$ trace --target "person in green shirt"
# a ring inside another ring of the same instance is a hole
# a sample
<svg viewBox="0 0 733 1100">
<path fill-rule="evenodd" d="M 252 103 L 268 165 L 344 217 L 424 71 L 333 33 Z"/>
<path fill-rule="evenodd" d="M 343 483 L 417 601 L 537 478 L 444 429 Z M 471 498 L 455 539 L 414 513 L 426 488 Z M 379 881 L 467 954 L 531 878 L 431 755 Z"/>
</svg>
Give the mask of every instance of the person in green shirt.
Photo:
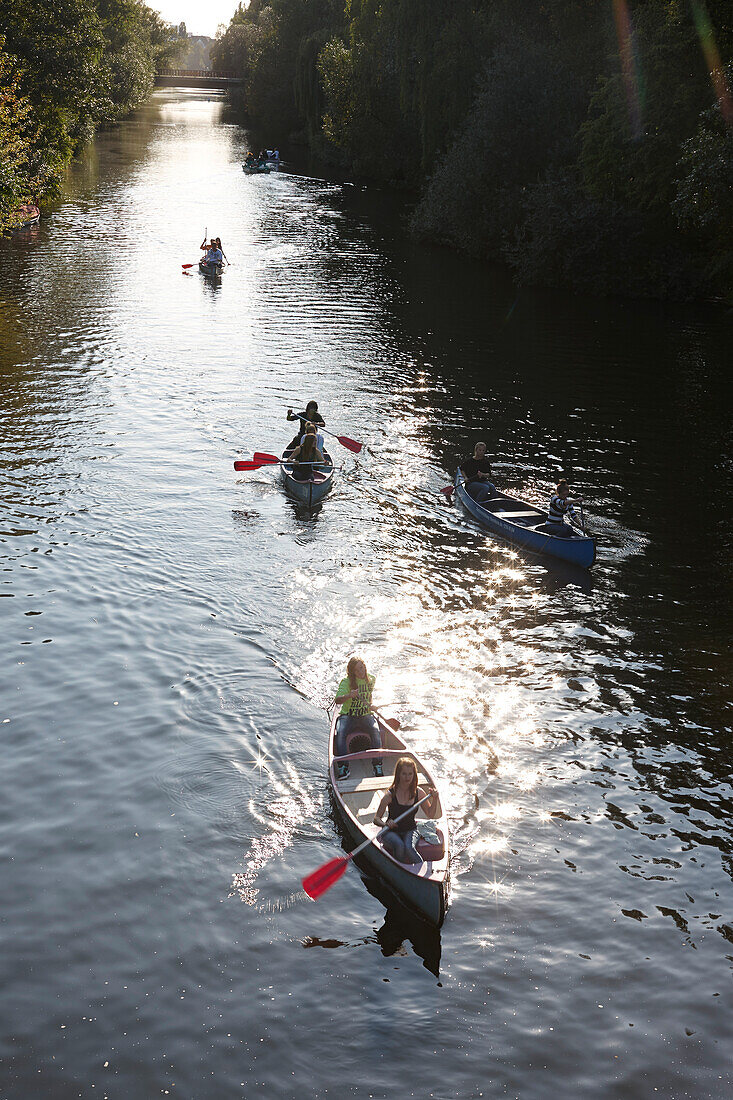
<svg viewBox="0 0 733 1100">
<path fill-rule="evenodd" d="M 354 732 L 363 732 L 370 738 L 373 749 L 382 748 L 381 737 L 377 720 L 372 712 L 372 695 L 376 677 L 368 674 L 365 663 L 362 659 L 353 656 L 347 664 L 347 676 L 340 682 L 334 702 L 342 708 L 336 724 L 335 756 L 344 756 L 347 752 L 347 738 Z M 343 761 L 337 764 L 337 778 L 346 778 L 349 773 L 349 764 Z M 382 761 L 375 759 L 373 763 L 374 775 L 383 776 Z"/>
</svg>

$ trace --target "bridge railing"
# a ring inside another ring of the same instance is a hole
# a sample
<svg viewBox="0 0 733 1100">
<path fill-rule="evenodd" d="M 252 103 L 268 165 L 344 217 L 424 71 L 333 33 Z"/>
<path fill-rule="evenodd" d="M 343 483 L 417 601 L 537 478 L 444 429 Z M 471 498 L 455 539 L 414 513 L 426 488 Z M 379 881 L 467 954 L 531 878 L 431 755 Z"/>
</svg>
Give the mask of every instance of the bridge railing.
<svg viewBox="0 0 733 1100">
<path fill-rule="evenodd" d="M 169 77 L 188 77 L 237 79 L 238 75 L 237 73 L 230 71 L 198 70 L 178 69 L 160 69 L 158 75 Z"/>
</svg>

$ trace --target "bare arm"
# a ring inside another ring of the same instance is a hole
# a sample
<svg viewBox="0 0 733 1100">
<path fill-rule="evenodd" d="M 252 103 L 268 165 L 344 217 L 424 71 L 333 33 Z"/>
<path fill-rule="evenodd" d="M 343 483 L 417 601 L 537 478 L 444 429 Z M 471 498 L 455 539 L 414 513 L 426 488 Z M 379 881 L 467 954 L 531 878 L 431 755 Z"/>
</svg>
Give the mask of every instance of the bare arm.
<svg viewBox="0 0 733 1100">
<path fill-rule="evenodd" d="M 440 816 L 439 807 L 439 797 L 437 791 L 434 787 L 429 787 L 425 789 L 418 787 L 417 794 L 417 800 L 422 799 L 426 794 L 431 796 L 422 804 L 426 817 L 434 818 Z"/>
<path fill-rule="evenodd" d="M 335 698 L 335 703 L 340 705 L 352 699 L 358 698 L 358 689 L 352 689 L 349 693 Z"/>
<path fill-rule="evenodd" d="M 391 798 L 391 793 L 388 791 L 383 797 L 374 818 L 374 823 L 382 827 L 390 823 L 390 819 L 384 817 Z"/>
</svg>

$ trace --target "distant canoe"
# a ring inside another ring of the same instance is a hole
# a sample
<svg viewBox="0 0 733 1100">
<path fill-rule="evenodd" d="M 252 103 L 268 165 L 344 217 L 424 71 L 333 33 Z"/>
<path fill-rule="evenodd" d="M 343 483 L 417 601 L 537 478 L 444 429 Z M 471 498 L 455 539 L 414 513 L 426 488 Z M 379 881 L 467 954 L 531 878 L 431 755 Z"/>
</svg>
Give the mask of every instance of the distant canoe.
<svg viewBox="0 0 733 1100">
<path fill-rule="evenodd" d="M 423 787 L 436 785 L 425 762 L 382 720 L 378 719 L 383 749 L 361 749 L 361 742 L 369 743 L 368 735 L 356 732 L 351 735 L 349 747 L 355 750 L 342 759 L 350 765 L 348 778 L 338 779 L 334 752 L 337 715 L 331 727 L 329 742 L 329 777 L 335 804 L 350 838 L 357 844 L 378 833 L 379 828 L 373 821 L 376 810 L 382 797 L 391 785 L 397 760 L 404 755 L 413 760 L 417 769 L 419 782 Z M 422 807 L 417 813 L 418 832 L 428 819 L 434 828 L 433 841 L 419 839 L 416 850 L 424 857 L 419 864 L 402 864 L 377 840 L 365 849 L 361 857 L 392 889 L 405 905 L 435 926 L 442 926 L 449 903 L 450 840 L 448 823 L 442 803 L 438 803 L 438 817 L 427 819 Z M 381 758 L 384 775 L 380 778 L 373 775 L 373 762 Z"/>
<path fill-rule="evenodd" d="M 327 464 L 322 468 L 316 468 L 313 472 L 311 477 L 306 480 L 297 479 L 293 475 L 294 466 L 281 465 L 283 481 L 289 495 L 307 506 L 312 507 L 323 499 L 332 488 L 334 474 L 333 461 L 330 455 L 324 450 L 323 454 Z M 294 448 L 287 448 L 283 454 L 283 460 L 287 459 Z"/>
<path fill-rule="evenodd" d="M 265 174 L 271 172 L 274 168 L 267 164 L 252 165 L 242 164 L 243 171 L 247 174 Z"/>
<path fill-rule="evenodd" d="M 13 213 L 20 219 L 19 223 L 10 227 L 12 232 L 18 232 L 39 224 L 40 218 L 40 209 L 34 204 L 28 204 L 24 205 Z"/>
<path fill-rule="evenodd" d="M 456 493 L 462 504 L 477 520 L 506 541 L 540 554 L 547 554 L 589 569 L 594 564 L 596 553 L 596 543 L 594 538 L 577 534 L 572 530 L 566 539 L 541 530 L 548 518 L 547 513 L 519 499 L 500 494 L 479 505 L 467 492 L 463 475 L 459 468 L 455 480 Z"/>
<path fill-rule="evenodd" d="M 204 276 L 212 278 L 219 278 L 222 274 L 224 265 L 221 263 L 209 263 L 202 259 L 199 262 L 199 270 Z"/>
</svg>

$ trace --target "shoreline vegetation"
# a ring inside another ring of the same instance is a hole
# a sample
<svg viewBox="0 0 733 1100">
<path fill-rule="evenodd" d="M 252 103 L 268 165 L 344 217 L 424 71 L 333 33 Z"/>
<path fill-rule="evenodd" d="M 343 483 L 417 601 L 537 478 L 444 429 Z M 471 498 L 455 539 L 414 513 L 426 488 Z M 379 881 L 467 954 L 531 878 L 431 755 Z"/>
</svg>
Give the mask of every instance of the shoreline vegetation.
<svg viewBox="0 0 733 1100">
<path fill-rule="evenodd" d="M 727 0 L 525 0 L 307 0 L 254 0 L 240 6 L 211 49 L 214 67 L 238 73 L 245 83 L 230 96 L 242 120 L 268 136 L 269 144 L 304 143 L 319 156 L 360 176 L 418 192 L 409 228 L 416 237 L 509 265 L 518 283 L 563 286 L 576 291 L 673 299 L 716 298 L 733 302 L 733 9 Z"/>
<path fill-rule="evenodd" d="M 23 207 L 55 198 L 64 171 L 77 151 L 92 138 L 96 130 L 113 125 L 146 100 L 152 90 L 156 69 L 169 63 L 187 43 L 185 39 L 140 0 L 37 0 L 32 5 L 19 0 L 4 0 L 0 6 L 0 234 L 18 223 Z"/>
</svg>

